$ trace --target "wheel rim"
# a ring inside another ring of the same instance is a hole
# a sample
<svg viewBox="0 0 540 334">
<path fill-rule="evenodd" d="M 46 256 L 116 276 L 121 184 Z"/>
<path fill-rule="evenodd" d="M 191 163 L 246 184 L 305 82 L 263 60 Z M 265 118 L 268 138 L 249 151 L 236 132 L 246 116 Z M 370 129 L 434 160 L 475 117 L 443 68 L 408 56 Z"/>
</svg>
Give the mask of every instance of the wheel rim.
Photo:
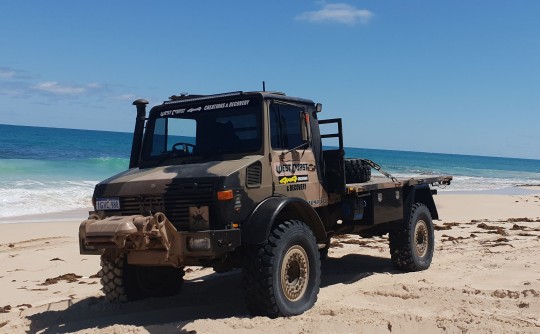
<svg viewBox="0 0 540 334">
<path fill-rule="evenodd" d="M 306 252 L 302 247 L 295 245 L 288 250 L 284 257 L 281 269 L 281 284 L 282 290 L 286 298 L 290 301 L 296 301 L 303 297 L 308 285 L 309 277 L 309 260 Z"/>
<path fill-rule="evenodd" d="M 419 257 L 423 257 L 427 254 L 429 238 L 427 225 L 424 220 L 419 220 L 415 227 L 414 240 L 416 253 Z"/>
</svg>

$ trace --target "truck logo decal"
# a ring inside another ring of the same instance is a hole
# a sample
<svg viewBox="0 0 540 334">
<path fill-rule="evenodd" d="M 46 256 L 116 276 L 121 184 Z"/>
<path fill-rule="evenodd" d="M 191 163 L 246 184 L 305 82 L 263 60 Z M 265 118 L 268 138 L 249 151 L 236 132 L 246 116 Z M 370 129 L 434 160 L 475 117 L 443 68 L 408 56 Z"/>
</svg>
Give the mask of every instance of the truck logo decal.
<svg viewBox="0 0 540 334">
<path fill-rule="evenodd" d="M 176 110 L 171 110 L 163 111 L 160 113 L 160 117 L 171 116 L 177 115 L 180 114 L 184 114 L 186 111 L 186 109 L 174 109 Z"/>
<path fill-rule="evenodd" d="M 189 218 L 190 228 L 193 230 L 203 230 L 209 228 L 209 210 L 208 206 L 201 206 L 199 207 L 189 207 Z"/>
<path fill-rule="evenodd" d="M 287 185 L 286 190 L 289 191 L 296 191 L 305 190 L 307 187 L 308 186 L 304 183 L 300 183 L 302 184 L 295 184 Z"/>
<path fill-rule="evenodd" d="M 204 106 L 204 111 L 211 110 L 229 108 L 233 107 L 246 106 L 249 104 L 250 100 L 243 100 L 241 101 L 236 101 L 225 103 L 213 104 Z"/>
<path fill-rule="evenodd" d="M 275 163 L 275 170 L 276 174 L 280 174 L 289 173 L 293 174 L 298 171 L 310 171 L 311 166 L 314 170 L 314 166 L 313 164 L 303 163 L 284 163 L 286 164 L 279 163 Z"/>
<path fill-rule="evenodd" d="M 308 176 L 306 175 L 296 175 L 292 176 L 289 176 L 291 177 L 285 176 L 279 177 L 279 183 L 285 185 L 289 184 L 289 183 L 308 182 Z"/>
<path fill-rule="evenodd" d="M 243 106 L 247 106 L 251 100 L 242 100 L 240 101 L 235 101 L 223 103 L 207 105 L 188 109 L 186 110 L 185 108 L 181 109 L 170 110 L 162 111 L 158 116 L 163 117 L 173 116 L 186 113 L 190 113 L 203 111 L 229 108 Z"/>
</svg>

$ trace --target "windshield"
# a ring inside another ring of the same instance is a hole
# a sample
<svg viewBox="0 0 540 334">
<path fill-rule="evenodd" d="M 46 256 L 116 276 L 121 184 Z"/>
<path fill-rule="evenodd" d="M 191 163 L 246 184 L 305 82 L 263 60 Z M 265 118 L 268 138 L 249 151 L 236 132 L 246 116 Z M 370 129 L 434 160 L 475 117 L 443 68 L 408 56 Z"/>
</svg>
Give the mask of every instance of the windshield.
<svg viewBox="0 0 540 334">
<path fill-rule="evenodd" d="M 192 161 L 196 161 L 218 155 L 238 153 L 252 153 L 258 151 L 261 147 L 261 103 L 254 99 L 245 99 L 238 101 L 229 101 L 217 103 L 214 101 L 185 107 L 171 106 L 172 109 L 160 109 L 153 111 L 148 122 L 143 153 L 143 160 L 158 163 L 171 159 L 184 159 L 183 164 Z"/>
</svg>

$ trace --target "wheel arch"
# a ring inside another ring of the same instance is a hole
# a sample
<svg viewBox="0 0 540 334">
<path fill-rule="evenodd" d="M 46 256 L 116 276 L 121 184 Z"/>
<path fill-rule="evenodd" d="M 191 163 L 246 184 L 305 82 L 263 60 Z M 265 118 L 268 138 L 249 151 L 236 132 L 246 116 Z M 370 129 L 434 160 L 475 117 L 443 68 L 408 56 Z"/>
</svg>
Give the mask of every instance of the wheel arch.
<svg viewBox="0 0 540 334">
<path fill-rule="evenodd" d="M 322 243 L 326 241 L 326 231 L 322 222 L 318 214 L 308 202 L 301 198 L 287 197 L 270 197 L 261 202 L 254 210 L 250 216 L 242 226 L 242 237 L 243 243 L 250 244 L 260 244 L 266 241 L 273 227 L 280 223 L 283 220 L 300 220 L 310 227 L 318 243 Z"/>
<path fill-rule="evenodd" d="M 406 193 L 405 197 L 404 208 L 404 218 L 408 219 L 411 215 L 414 203 L 421 203 L 427 206 L 430 212 L 432 220 L 438 220 L 439 218 L 438 212 L 435 204 L 431 190 L 428 184 L 422 184 L 420 185 L 412 186 Z"/>
</svg>

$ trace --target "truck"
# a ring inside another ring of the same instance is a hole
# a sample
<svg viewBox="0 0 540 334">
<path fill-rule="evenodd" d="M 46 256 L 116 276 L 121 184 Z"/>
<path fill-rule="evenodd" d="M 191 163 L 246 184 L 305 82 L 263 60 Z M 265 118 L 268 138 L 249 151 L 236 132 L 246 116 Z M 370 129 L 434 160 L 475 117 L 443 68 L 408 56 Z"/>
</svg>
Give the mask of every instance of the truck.
<svg viewBox="0 0 540 334">
<path fill-rule="evenodd" d="M 432 186 L 449 185 L 453 176 L 427 176 L 396 178 L 383 171 L 378 164 L 366 159 L 345 158 L 341 118 L 319 120 L 322 105 L 311 100 L 263 90 L 251 92 L 242 91 L 209 95 L 175 95 L 146 112 L 147 100 L 134 100 L 137 112 L 129 165 L 129 169 L 96 185 L 92 199 L 94 210 L 79 226 L 80 254 L 101 255 L 100 281 L 106 300 L 116 303 L 151 297 L 171 296 L 181 292 L 185 266 L 212 267 L 217 273 L 241 268 L 247 310 L 251 315 L 273 317 L 298 315 L 309 309 L 316 303 L 321 277 L 321 263 L 327 256 L 332 236 L 354 234 L 364 237 L 388 235 L 391 260 L 396 269 L 403 271 L 420 271 L 430 267 L 434 251 L 434 229 L 432 219 L 440 219 L 433 197 L 436 191 Z M 371 176 L 372 168 L 381 171 L 383 176 Z"/>
</svg>

